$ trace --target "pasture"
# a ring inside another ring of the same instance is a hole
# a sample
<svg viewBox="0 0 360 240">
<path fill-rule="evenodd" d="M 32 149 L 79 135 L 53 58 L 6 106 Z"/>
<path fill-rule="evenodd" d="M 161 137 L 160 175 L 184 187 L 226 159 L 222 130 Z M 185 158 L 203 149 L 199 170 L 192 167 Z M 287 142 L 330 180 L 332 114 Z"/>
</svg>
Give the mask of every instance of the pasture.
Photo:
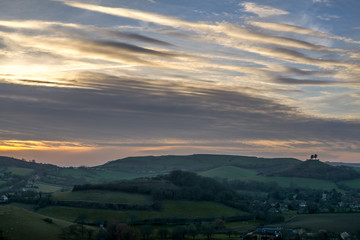
<svg viewBox="0 0 360 240">
<path fill-rule="evenodd" d="M 343 184 L 348 187 L 358 189 L 360 188 L 360 178 L 357 178 L 357 179 L 342 181 L 339 183 Z"/>
<path fill-rule="evenodd" d="M 259 176 L 249 177 L 248 180 L 250 180 L 262 182 L 274 182 L 278 184 L 282 187 L 297 187 L 314 189 L 325 190 L 329 190 L 334 189 L 339 190 L 339 189 L 335 183 L 330 181 L 318 179 L 306 178 L 284 177 L 271 177 L 263 176 L 257 175 Z"/>
<path fill-rule="evenodd" d="M 38 183 L 33 184 L 39 188 L 35 189 L 36 191 L 41 192 L 49 193 L 52 192 L 56 192 L 61 190 L 65 187 L 59 185 L 44 183 L 40 182 L 36 182 Z"/>
<path fill-rule="evenodd" d="M 199 175 L 215 178 L 219 178 L 233 180 L 249 181 L 266 182 L 274 182 L 283 187 L 289 187 L 293 186 L 296 187 L 316 189 L 325 190 L 329 190 L 334 189 L 339 190 L 338 186 L 333 182 L 325 180 L 308 178 L 282 177 L 275 177 L 263 175 L 258 174 L 258 172 L 254 170 L 237 167 L 231 166 L 224 166 L 216 168 L 206 171 L 200 172 Z M 357 181 L 352 180 L 345 183 L 346 184 L 352 184 L 356 186 L 360 187 L 360 179 L 355 180 Z"/>
<path fill-rule="evenodd" d="M 66 227 L 72 224 L 72 223 L 61 220 L 56 219 L 52 219 L 54 223 L 46 223 L 43 219 L 47 217 L 15 206 L 5 205 L 0 206 L 0 228 L 3 232 L 5 239 L 18 240 L 23 240 L 25 235 L 27 240 L 42 240 L 49 239 L 56 240 L 60 239 L 58 236 L 60 232 L 61 228 Z"/>
<path fill-rule="evenodd" d="M 52 194 L 52 198 L 55 200 L 77 200 L 90 201 L 106 203 L 121 204 L 144 204 L 151 203 L 151 198 L 147 195 L 137 194 L 133 194 L 122 192 L 109 191 L 93 190 L 89 190 L 85 191 L 79 191 L 73 192 L 69 191 L 63 192 L 57 192 Z"/>
<path fill-rule="evenodd" d="M 8 166 L 7 171 L 14 175 L 21 176 L 26 176 L 31 174 L 34 170 L 29 168 L 13 167 L 9 167 Z"/>
<path fill-rule="evenodd" d="M 238 167 L 230 166 L 223 166 L 221 167 L 216 168 L 206 171 L 200 172 L 199 175 L 207 177 L 218 178 L 226 178 L 230 180 L 238 179 L 241 180 L 246 180 L 250 177 L 255 177 L 258 173 L 257 171 Z"/>
<path fill-rule="evenodd" d="M 91 209 L 82 208 L 62 207 L 50 207 L 40 210 L 39 213 L 49 216 L 70 221 L 74 221 L 79 216 L 83 214 L 87 216 L 86 222 L 92 223 L 98 219 L 113 220 L 125 222 L 132 218 L 136 220 L 141 220 L 161 218 L 199 218 L 226 217 L 242 215 L 243 212 L 233 208 L 218 203 L 199 201 L 201 202 L 189 201 L 163 201 L 163 209 L 159 211 L 119 211 L 113 210 Z"/>
<path fill-rule="evenodd" d="M 316 232 L 322 229 L 332 232 L 339 233 L 345 231 L 354 234 L 360 231 L 360 213 L 330 213 L 326 214 L 314 214 L 298 215 L 286 223 L 281 225 L 292 228 L 304 228 L 314 232 Z"/>
</svg>

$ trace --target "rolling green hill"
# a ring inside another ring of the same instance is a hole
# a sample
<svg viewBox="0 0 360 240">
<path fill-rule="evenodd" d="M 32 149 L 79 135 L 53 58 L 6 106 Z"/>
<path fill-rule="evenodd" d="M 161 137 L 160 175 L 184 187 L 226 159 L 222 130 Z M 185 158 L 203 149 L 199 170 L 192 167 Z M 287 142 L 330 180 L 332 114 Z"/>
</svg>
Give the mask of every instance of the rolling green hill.
<svg viewBox="0 0 360 240">
<path fill-rule="evenodd" d="M 122 192 L 107 191 L 95 190 L 87 190 L 89 191 L 65 192 L 57 192 L 52 194 L 52 198 L 55 200 L 71 200 L 90 201 L 106 203 L 123 204 L 146 204 L 151 203 L 151 198 L 147 195 L 137 194 L 133 194 Z"/>
<path fill-rule="evenodd" d="M 282 224 L 282 226 L 293 228 L 304 228 L 316 232 L 320 230 L 325 230 L 333 232 L 337 232 L 340 233 L 345 231 L 352 234 L 356 234 L 359 230 L 360 214 L 358 213 L 340 213 L 332 214 L 326 213 L 328 214 L 313 214 L 299 215 L 295 217 L 286 223 Z"/>
<path fill-rule="evenodd" d="M 231 166 L 224 166 L 216 168 L 207 171 L 199 172 L 199 175 L 208 177 L 217 178 L 226 178 L 230 180 L 237 179 L 246 180 L 257 175 L 258 173 L 257 171 L 249 169 Z"/>
<path fill-rule="evenodd" d="M 327 180 L 334 181 L 348 180 L 358 178 L 360 177 L 359 173 L 351 168 L 343 166 L 336 167 L 327 164 L 318 160 L 308 160 L 288 169 L 271 174 L 272 176 L 290 177 L 311 178 Z"/>
<path fill-rule="evenodd" d="M 124 172 L 149 173 L 167 173 L 174 170 L 180 170 L 196 172 L 200 172 L 224 166 L 232 166 L 255 170 L 259 172 L 271 172 L 289 168 L 298 164 L 302 161 L 292 158 L 263 158 L 229 155 L 219 155 L 193 154 L 195 155 L 177 156 L 173 155 L 163 156 L 130 157 L 109 162 L 103 165 L 95 167 L 99 169 L 116 170 Z"/>
<path fill-rule="evenodd" d="M 27 161 L 5 156 L 0 156 L 0 166 L 1 168 L 14 167 L 32 169 L 51 170 L 58 168 L 57 166 L 50 164 L 45 164 L 33 162 L 29 162 Z"/>
<path fill-rule="evenodd" d="M 164 201 L 162 210 L 158 211 L 131 211 L 127 210 L 123 211 L 81 208 L 65 207 L 57 207 L 57 206 L 45 208 L 40 210 L 39 213 L 49 216 L 70 221 L 74 221 L 78 216 L 83 215 L 87 216 L 86 222 L 90 223 L 94 222 L 98 219 L 113 220 L 124 222 L 128 221 L 131 216 L 135 218 L 135 220 L 145 220 L 161 218 L 208 218 L 227 217 L 243 215 L 245 213 L 237 209 L 232 208 L 219 203 L 204 201 L 193 201 L 179 200 L 175 201 L 171 200 Z"/>
<path fill-rule="evenodd" d="M 331 166 L 325 163 L 318 161 L 307 161 L 303 162 L 293 158 L 262 158 L 242 156 L 226 155 L 193 154 L 195 155 L 179 155 L 130 157 L 109 162 L 95 167 L 63 168 L 48 164 L 40 164 L 7 157 L 0 157 L 0 172 L 5 172 L 24 177 L 30 176 L 36 174 L 40 177 L 41 184 L 51 184 L 45 186 L 57 186 L 50 191 L 60 190 L 64 185 L 68 189 L 74 185 L 79 185 L 88 183 L 95 184 L 127 179 L 133 179 L 145 177 L 152 177 L 162 174 L 166 174 L 174 170 L 182 170 L 195 172 L 203 176 L 219 178 L 226 178 L 229 180 L 242 180 L 266 182 L 276 182 L 280 185 L 285 187 L 294 183 L 301 187 L 308 187 L 321 189 L 338 188 L 331 182 L 340 181 L 345 185 L 353 188 L 359 185 L 357 181 L 352 179 L 360 178 L 360 173 L 352 168 L 342 166 L 340 167 Z M 6 183 L 7 179 L 0 179 L 2 184 Z M 44 189 L 46 193 L 50 189 Z"/>
<path fill-rule="evenodd" d="M 46 216 L 23 209 L 18 207 L 6 205 L 0 205 L 0 228 L 3 232 L 5 239 L 17 240 L 21 240 L 25 239 L 30 240 L 45 240 L 50 239 L 55 240 L 60 239 L 58 235 L 59 235 L 61 228 L 67 227 L 72 224 L 72 223 L 61 220 L 56 219 L 52 219 L 53 223 L 49 223 L 43 220 L 48 217 Z"/>
</svg>

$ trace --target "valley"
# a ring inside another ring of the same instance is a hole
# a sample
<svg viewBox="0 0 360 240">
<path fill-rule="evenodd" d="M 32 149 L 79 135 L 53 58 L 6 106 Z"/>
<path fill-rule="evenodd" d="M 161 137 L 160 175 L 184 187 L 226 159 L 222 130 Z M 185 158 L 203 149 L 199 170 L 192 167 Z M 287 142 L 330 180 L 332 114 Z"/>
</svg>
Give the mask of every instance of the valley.
<svg viewBox="0 0 360 240">
<path fill-rule="evenodd" d="M 0 157 L 0 231 L 4 239 L 22 239 L 10 230 L 24 224 L 24 229 L 47 229 L 57 234 L 50 239 L 70 239 L 71 235 L 84 239 L 106 239 L 102 231 L 112 223 L 126 224 L 142 234 L 149 230 L 147 237 L 151 239 L 170 238 L 183 238 L 170 235 L 182 228 L 186 229 L 182 236 L 191 239 L 191 228 L 196 239 L 212 238 L 236 239 L 264 225 L 289 229 L 302 229 L 309 232 L 317 232 L 322 229 L 338 233 L 346 231 L 356 236 L 359 229 L 354 223 L 360 216 L 360 180 L 359 171 L 354 167 L 332 166 L 324 162 L 311 160 L 305 161 L 289 158 L 276 158 L 270 159 L 240 156 L 222 155 L 190 155 L 186 156 L 132 157 L 109 162 L 103 165 L 91 167 L 60 167 L 4 157 Z M 34 239 L 49 239 L 49 235 L 34 235 Z M 161 236 L 160 229 L 168 231 L 166 236 Z M 218 221 L 222 221 L 221 227 L 215 227 Z M 20 218 L 8 217 L 9 213 Z M 85 236 L 84 231 L 90 233 Z"/>
</svg>

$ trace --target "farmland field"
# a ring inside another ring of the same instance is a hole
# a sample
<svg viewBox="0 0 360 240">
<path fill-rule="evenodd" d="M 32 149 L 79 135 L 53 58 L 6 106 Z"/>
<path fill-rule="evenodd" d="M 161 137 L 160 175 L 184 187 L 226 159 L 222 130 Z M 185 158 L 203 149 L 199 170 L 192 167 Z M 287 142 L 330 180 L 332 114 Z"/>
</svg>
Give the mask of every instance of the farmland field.
<svg viewBox="0 0 360 240">
<path fill-rule="evenodd" d="M 105 182 L 117 180 L 126 179 L 133 179 L 143 177 L 150 177 L 155 176 L 158 174 L 142 173 L 132 173 L 116 171 L 96 171 L 96 174 L 93 175 L 91 180 L 89 177 L 89 181 L 92 182 L 96 183 L 101 182 Z"/>
<path fill-rule="evenodd" d="M 242 215 L 243 212 L 218 203 L 208 202 L 178 201 L 164 201 L 163 206 L 163 210 L 159 211 L 119 211 L 111 210 L 91 209 L 87 209 L 67 207 L 50 207 L 40 210 L 39 213 L 53 217 L 69 221 L 73 221 L 80 215 L 84 214 L 88 217 L 85 221 L 89 222 L 94 222 L 95 220 L 100 218 L 108 220 L 127 221 L 130 216 L 136 216 L 135 218 L 139 220 L 159 218 L 179 217 L 188 218 L 217 217 Z"/>
<path fill-rule="evenodd" d="M 141 173 L 131 173 L 118 171 L 104 170 L 97 170 L 89 168 L 65 168 L 67 169 L 63 169 L 58 173 L 60 177 L 65 177 L 69 176 L 75 178 L 82 178 L 86 180 L 87 182 L 92 183 L 99 183 L 112 181 L 126 179 L 132 179 L 142 177 L 147 177 L 154 176 L 157 174 Z"/>
<path fill-rule="evenodd" d="M 42 220 L 46 217 L 37 213 L 32 212 L 15 206 L 5 205 L 0 207 L 0 228 L 3 232 L 5 239 L 19 240 L 23 240 L 25 235 L 27 240 L 52 239 L 57 240 L 61 228 L 69 226 L 71 223 L 62 220 L 52 219 L 54 223 L 48 223 Z"/>
<path fill-rule="evenodd" d="M 63 190 L 63 186 L 51 184 L 39 182 L 37 183 L 33 184 L 39 188 L 35 189 L 36 191 L 43 192 L 56 192 L 61 190 L 62 188 Z"/>
<path fill-rule="evenodd" d="M 8 166 L 7 171 L 14 175 L 22 176 L 26 176 L 32 173 L 35 170 L 28 168 L 13 167 L 9 167 Z"/>
<path fill-rule="evenodd" d="M 360 187 L 360 178 L 358 178 L 356 179 L 344 181 L 341 181 L 340 183 L 345 185 L 351 188 L 354 188 L 359 189 Z"/>
<path fill-rule="evenodd" d="M 237 179 L 241 179 L 245 180 L 258 174 L 259 173 L 254 170 L 247 169 L 231 166 L 225 166 L 221 167 L 202 172 L 198 174 L 203 176 L 210 177 L 226 178 L 230 180 Z"/>
<path fill-rule="evenodd" d="M 259 176 L 256 176 L 248 178 L 250 180 L 262 182 L 275 182 L 279 184 L 282 187 L 299 186 L 297 187 L 316 189 L 325 190 L 329 190 L 334 189 L 339 190 L 336 184 L 330 181 L 323 180 L 319 179 L 304 178 L 286 177 L 273 177 Z"/>
<path fill-rule="evenodd" d="M 311 231 L 317 231 L 323 229 L 334 232 L 342 232 L 346 231 L 353 234 L 357 233 L 360 229 L 360 213 L 337 213 L 335 214 L 315 214 L 299 215 L 283 225 L 293 228 L 305 228 Z"/>
<path fill-rule="evenodd" d="M 230 180 L 234 180 L 236 179 L 244 181 L 272 182 L 278 183 L 281 187 L 285 187 L 296 186 L 306 188 L 319 189 L 324 190 L 335 189 L 339 190 L 336 184 L 330 181 L 317 179 L 305 178 L 281 177 L 274 177 L 259 175 L 257 171 L 253 170 L 230 166 L 225 166 L 213 169 L 199 173 L 200 175 L 208 177 L 228 178 Z M 360 188 L 360 178 L 356 183 Z"/>
<path fill-rule="evenodd" d="M 107 191 L 93 190 L 87 190 L 89 191 L 65 192 L 57 192 L 52 194 L 53 200 L 76 200 L 93 201 L 106 203 L 123 204 L 145 204 L 151 202 L 150 196 L 138 194 L 133 194 L 122 192 Z"/>
</svg>

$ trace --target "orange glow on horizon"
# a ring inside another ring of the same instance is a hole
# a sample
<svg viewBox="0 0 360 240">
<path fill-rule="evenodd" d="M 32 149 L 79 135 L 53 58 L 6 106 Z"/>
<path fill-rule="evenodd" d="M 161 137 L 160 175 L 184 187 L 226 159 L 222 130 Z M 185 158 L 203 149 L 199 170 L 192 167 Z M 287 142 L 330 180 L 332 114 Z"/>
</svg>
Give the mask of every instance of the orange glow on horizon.
<svg viewBox="0 0 360 240">
<path fill-rule="evenodd" d="M 47 141 L 43 141 L 21 140 L 0 140 L 0 152 L 11 151 L 34 150 L 44 150 L 61 151 L 78 152 L 89 151 L 95 149 L 95 147 L 83 145 L 83 144 L 77 142 Z"/>
</svg>

